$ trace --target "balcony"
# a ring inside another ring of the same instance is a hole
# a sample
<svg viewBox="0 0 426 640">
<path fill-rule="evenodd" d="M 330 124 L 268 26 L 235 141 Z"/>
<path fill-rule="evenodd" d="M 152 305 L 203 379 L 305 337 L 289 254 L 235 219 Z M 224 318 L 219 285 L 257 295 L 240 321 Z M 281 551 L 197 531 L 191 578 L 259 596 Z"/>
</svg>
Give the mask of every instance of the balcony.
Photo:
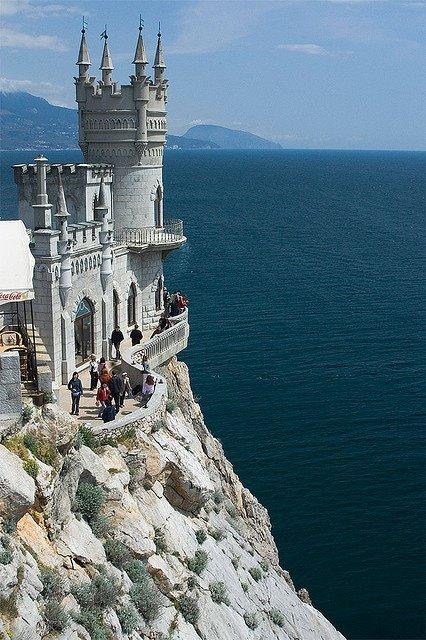
<svg viewBox="0 0 426 640">
<path fill-rule="evenodd" d="M 168 250 L 180 247 L 186 240 L 183 234 L 183 221 L 177 219 L 165 221 L 164 226 L 158 227 L 123 228 L 116 231 L 116 242 L 132 247 L 143 249 L 151 247 Z"/>
<path fill-rule="evenodd" d="M 188 312 L 187 309 L 179 315 L 168 319 L 173 322 L 171 327 L 165 330 L 160 334 L 154 336 L 144 343 L 132 347 L 122 353 L 123 360 L 141 370 L 142 359 L 145 354 L 148 358 L 149 366 L 153 370 L 187 347 L 189 334 Z"/>
</svg>

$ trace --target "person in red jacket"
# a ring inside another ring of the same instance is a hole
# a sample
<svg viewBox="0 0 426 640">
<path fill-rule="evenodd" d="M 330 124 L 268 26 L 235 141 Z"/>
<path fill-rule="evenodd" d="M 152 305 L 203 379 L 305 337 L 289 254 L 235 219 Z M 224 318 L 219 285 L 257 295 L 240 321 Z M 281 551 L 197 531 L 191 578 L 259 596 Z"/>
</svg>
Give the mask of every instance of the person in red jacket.
<svg viewBox="0 0 426 640">
<path fill-rule="evenodd" d="M 96 401 L 96 406 L 99 407 L 98 417 L 101 417 L 104 409 L 109 401 L 111 397 L 111 393 L 107 383 L 102 383 L 97 392 Z"/>
</svg>

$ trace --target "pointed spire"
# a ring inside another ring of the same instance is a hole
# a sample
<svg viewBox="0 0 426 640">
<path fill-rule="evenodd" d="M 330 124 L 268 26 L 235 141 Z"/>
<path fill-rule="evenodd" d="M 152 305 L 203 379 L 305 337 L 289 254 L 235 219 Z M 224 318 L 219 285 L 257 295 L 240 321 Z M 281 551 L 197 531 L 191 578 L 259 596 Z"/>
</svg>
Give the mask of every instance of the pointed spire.
<svg viewBox="0 0 426 640">
<path fill-rule="evenodd" d="M 161 26 L 159 22 L 159 30 L 157 36 L 157 45 L 154 62 L 154 66 L 153 64 L 154 69 L 165 69 L 166 67 L 164 60 L 164 55 L 162 47 L 161 36 Z"/>
<path fill-rule="evenodd" d="M 99 193 L 97 199 L 96 205 L 96 209 L 108 209 L 106 190 L 104 178 L 104 175 L 102 174 L 100 182 Z"/>
<path fill-rule="evenodd" d="M 91 63 L 85 36 L 86 30 L 86 24 L 84 16 L 83 19 L 83 27 L 81 31 L 82 36 L 81 37 L 80 47 L 79 51 L 78 58 L 76 65 L 90 67 Z M 80 66 L 80 76 L 82 70 Z"/>
<path fill-rule="evenodd" d="M 143 21 L 140 14 L 139 33 L 135 53 L 133 63 L 134 64 L 144 65 L 148 63 L 148 61 L 146 53 L 142 34 L 143 28 Z"/>
<path fill-rule="evenodd" d="M 111 73 L 114 68 L 108 44 L 108 39 L 107 30 L 105 26 L 105 29 L 101 36 L 104 40 L 104 45 L 101 63 L 100 70 L 102 70 L 102 80 L 103 84 L 107 86 L 112 84 L 111 79 Z"/>
<path fill-rule="evenodd" d="M 60 173 L 58 169 L 58 180 L 59 184 L 58 195 L 58 200 L 56 216 L 58 218 L 66 218 L 70 215 L 67 209 L 66 201 Z"/>
</svg>

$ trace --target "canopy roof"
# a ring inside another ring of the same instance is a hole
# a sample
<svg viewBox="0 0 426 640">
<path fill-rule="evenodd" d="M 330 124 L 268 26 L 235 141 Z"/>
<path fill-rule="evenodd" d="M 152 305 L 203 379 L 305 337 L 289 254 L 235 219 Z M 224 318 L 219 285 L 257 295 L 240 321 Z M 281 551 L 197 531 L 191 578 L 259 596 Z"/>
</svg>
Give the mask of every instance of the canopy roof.
<svg viewBox="0 0 426 640">
<path fill-rule="evenodd" d="M 34 260 L 29 247 L 29 238 L 25 227 L 22 221 L 18 220 L 12 221 L 0 221 L 0 305 L 11 302 L 18 302 L 34 298 L 33 283 L 33 278 Z"/>
</svg>

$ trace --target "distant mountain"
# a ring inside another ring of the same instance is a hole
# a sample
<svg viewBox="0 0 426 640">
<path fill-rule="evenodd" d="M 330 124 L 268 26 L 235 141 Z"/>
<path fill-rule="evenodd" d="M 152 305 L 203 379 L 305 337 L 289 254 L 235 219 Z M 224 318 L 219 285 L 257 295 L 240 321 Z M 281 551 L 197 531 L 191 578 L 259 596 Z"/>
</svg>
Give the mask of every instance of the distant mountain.
<svg viewBox="0 0 426 640">
<path fill-rule="evenodd" d="M 279 144 L 250 133 L 243 131 L 235 130 L 220 126 L 214 125 L 197 125 L 190 128 L 184 135 L 184 137 L 200 140 L 213 142 L 223 149 L 278 149 L 283 148 Z"/>
<path fill-rule="evenodd" d="M 0 92 L 0 135 L 1 149 L 23 149 L 28 148 L 37 149 L 58 148 L 56 149 L 77 148 L 77 110 L 52 105 L 44 99 L 25 92 Z"/>
<path fill-rule="evenodd" d="M 44 99 L 25 92 L 0 92 L 0 149 L 7 150 L 40 149 L 69 149 L 78 148 L 77 141 L 77 110 L 52 105 Z M 190 128 L 183 136 L 167 135 L 166 148 L 177 149 L 262 148 L 280 148 L 279 145 L 249 133 L 228 129 L 224 127 L 205 125 L 201 125 Z M 211 132 L 211 137 L 206 135 L 206 131 Z"/>
</svg>

